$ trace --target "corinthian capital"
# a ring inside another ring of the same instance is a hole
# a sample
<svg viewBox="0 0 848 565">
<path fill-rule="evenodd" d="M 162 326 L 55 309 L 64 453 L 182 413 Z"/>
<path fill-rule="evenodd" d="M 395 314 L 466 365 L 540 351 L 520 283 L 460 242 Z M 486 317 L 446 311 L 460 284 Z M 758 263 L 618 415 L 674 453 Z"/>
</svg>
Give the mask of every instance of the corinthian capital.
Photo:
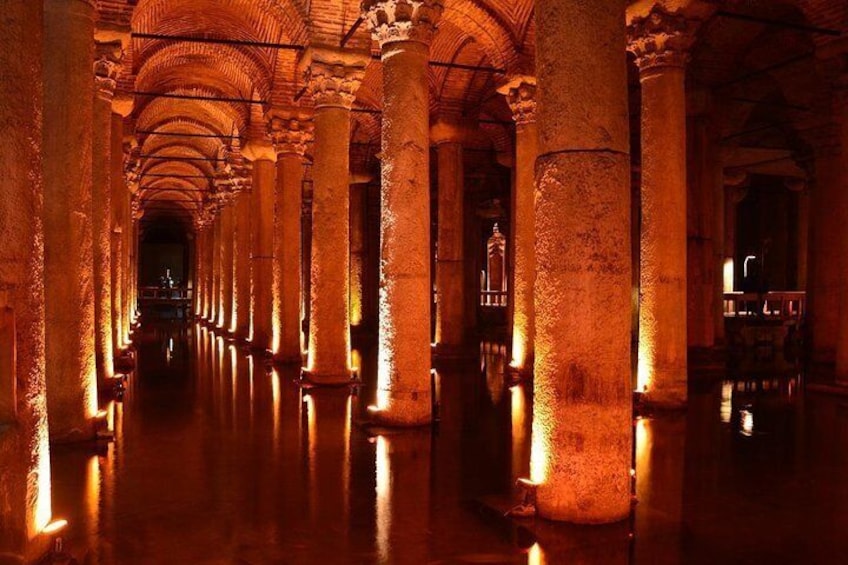
<svg viewBox="0 0 848 565">
<path fill-rule="evenodd" d="M 95 80 L 95 84 L 98 94 L 106 98 L 111 99 L 117 85 L 117 79 L 120 72 L 123 50 L 121 42 L 119 40 L 108 42 L 95 42 L 95 54 L 93 67 Z"/>
<path fill-rule="evenodd" d="M 308 144 L 313 141 L 314 133 L 311 121 L 303 120 L 296 116 L 289 114 L 281 113 L 271 116 L 268 123 L 268 135 L 274 145 L 278 155 L 292 155 L 303 156 L 306 152 Z"/>
<path fill-rule="evenodd" d="M 504 95 L 513 113 L 513 118 L 517 125 L 522 125 L 535 123 L 536 117 L 536 81 L 535 77 L 525 76 L 519 76 L 514 78 L 505 85 L 498 89 L 498 92 Z"/>
<path fill-rule="evenodd" d="M 686 19 L 680 12 L 672 12 L 660 5 L 655 5 L 647 16 L 635 18 L 628 27 L 628 35 L 629 41 L 628 50 L 636 56 L 636 62 L 641 71 L 662 67 L 683 67 L 687 64 L 689 57 L 689 50 L 694 40 L 694 21 Z"/>
<path fill-rule="evenodd" d="M 308 89 L 312 95 L 316 107 L 331 106 L 350 108 L 355 100 L 356 93 L 364 77 L 366 58 L 362 54 L 350 53 L 327 48 L 310 48 L 304 56 L 303 62 L 305 79 Z"/>
<path fill-rule="evenodd" d="M 364 19 L 368 24 L 373 36 L 382 46 L 388 43 L 400 41 L 415 41 L 427 44 L 431 42 L 438 22 L 444 9 L 443 0 L 363 0 L 361 7 Z"/>
</svg>

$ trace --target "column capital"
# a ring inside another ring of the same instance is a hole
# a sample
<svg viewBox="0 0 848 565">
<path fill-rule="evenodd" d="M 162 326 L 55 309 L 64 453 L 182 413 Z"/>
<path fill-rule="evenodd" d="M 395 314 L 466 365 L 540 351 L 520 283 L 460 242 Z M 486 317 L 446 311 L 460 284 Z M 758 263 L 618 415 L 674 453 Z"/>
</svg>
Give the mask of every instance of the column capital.
<svg viewBox="0 0 848 565">
<path fill-rule="evenodd" d="M 519 125 L 535 123 L 537 103 L 536 96 L 536 77 L 522 75 L 514 77 L 497 91 L 505 96 L 512 112 L 514 121 Z"/>
<path fill-rule="evenodd" d="M 363 79 L 368 58 L 368 54 L 346 51 L 328 47 L 310 47 L 305 52 L 301 63 L 307 87 L 313 98 L 316 108 L 327 107 L 339 107 L 350 109 L 355 99 L 356 93 Z"/>
<path fill-rule="evenodd" d="M 665 67 L 685 67 L 689 59 L 689 50 L 695 39 L 694 28 L 694 21 L 688 19 L 679 11 L 673 12 L 658 4 L 645 16 L 634 18 L 628 27 L 628 50 L 635 55 L 637 65 L 642 72 Z"/>
<path fill-rule="evenodd" d="M 308 145 L 314 140 L 314 130 L 311 119 L 302 117 L 291 112 L 271 112 L 268 123 L 268 135 L 278 155 L 295 155 L 301 157 L 306 153 Z"/>
<path fill-rule="evenodd" d="M 276 162 L 277 153 L 271 140 L 266 137 L 262 137 L 249 140 L 242 149 L 241 153 L 244 158 L 251 162 L 264 161 Z"/>
<path fill-rule="evenodd" d="M 434 35 L 438 21 L 444 9 L 443 0 L 363 0 L 361 4 L 362 16 L 367 23 L 375 40 L 379 42 L 381 47 L 391 42 L 414 41 L 429 45 Z"/>
<path fill-rule="evenodd" d="M 98 96 L 106 100 L 111 101 L 117 86 L 117 80 L 121 67 L 121 62 L 123 55 L 123 48 L 120 40 L 105 42 L 95 41 L 95 49 L 93 66 L 96 91 Z"/>
</svg>

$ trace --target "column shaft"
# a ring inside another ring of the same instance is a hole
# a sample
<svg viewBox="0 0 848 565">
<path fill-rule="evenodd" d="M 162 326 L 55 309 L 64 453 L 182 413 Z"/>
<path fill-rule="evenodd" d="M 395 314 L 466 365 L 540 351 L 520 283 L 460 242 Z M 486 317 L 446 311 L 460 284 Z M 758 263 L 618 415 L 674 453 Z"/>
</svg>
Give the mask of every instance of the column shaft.
<svg viewBox="0 0 848 565">
<path fill-rule="evenodd" d="M 463 148 L 460 142 L 443 142 L 438 145 L 438 239 L 436 273 L 437 302 L 436 313 L 436 341 L 438 353 L 449 353 L 464 343 L 466 334 L 465 307 L 463 219 L 464 181 Z"/>
<path fill-rule="evenodd" d="M 839 383 L 848 385 L 848 275 L 848 256 L 848 194 L 845 189 L 848 184 L 848 90 L 844 91 L 840 90 L 837 94 L 837 116 L 840 129 L 840 136 L 841 154 L 838 167 L 839 191 L 837 199 L 829 205 L 832 215 L 836 217 L 838 224 L 837 238 L 836 242 L 831 241 L 830 245 L 838 248 L 839 256 L 832 268 L 838 270 L 837 281 L 839 306 L 838 339 L 836 346 L 836 378 Z"/>
<path fill-rule="evenodd" d="M 221 262 L 221 302 L 222 306 L 218 317 L 217 326 L 226 332 L 231 328 L 234 308 L 234 266 L 233 262 L 234 244 L 234 206 L 230 204 L 224 207 L 221 212 L 221 243 L 222 247 Z"/>
<path fill-rule="evenodd" d="M 3 4 L 3 32 L 0 36 L 0 121 L 4 141 L 0 149 L 0 168 L 3 172 L 3 181 L 0 185 L 0 328 L 3 365 L 0 389 L 0 424 L 5 428 L 0 434 L 0 535 L 0 554 L 9 557 L 10 562 L 30 562 L 41 558 L 27 547 L 51 520 L 50 470 L 45 372 L 44 234 L 42 225 L 44 190 L 42 172 L 43 2 L 15 0 Z"/>
<path fill-rule="evenodd" d="M 668 66 L 643 70 L 641 74 L 642 90 L 642 183 L 641 286 L 638 375 L 638 387 L 653 404 L 672 406 L 685 404 L 687 394 L 687 288 L 686 141 L 684 68 Z"/>
<path fill-rule="evenodd" d="M 271 351 L 273 347 L 273 302 L 274 220 L 275 161 L 259 158 L 253 164 L 252 209 L 252 244 L 251 267 L 253 310 L 252 335 L 252 345 L 256 350 Z"/>
<path fill-rule="evenodd" d="M 343 382 L 350 379 L 350 338 L 348 301 L 349 293 L 349 161 L 350 110 L 342 106 L 322 106 L 315 109 L 315 140 L 313 174 L 311 289 L 308 374 L 315 382 Z"/>
<path fill-rule="evenodd" d="M 234 267 L 235 271 L 235 334 L 241 339 L 248 339 L 251 326 L 251 314 L 250 310 L 251 294 L 250 260 L 251 240 L 251 196 L 249 192 L 245 191 L 238 194 L 235 201 Z"/>
<path fill-rule="evenodd" d="M 212 279 L 211 283 L 212 293 L 211 307 L 209 321 L 213 326 L 217 324 L 218 317 L 221 310 L 222 290 L 222 267 L 221 263 L 222 247 L 222 236 L 221 215 L 219 211 L 215 218 L 212 229 L 212 254 L 211 261 Z"/>
<path fill-rule="evenodd" d="M 429 135 L 429 102 L 428 81 L 429 45 L 413 41 L 399 41 L 384 44 L 382 48 L 383 84 L 381 231 L 382 250 L 380 280 L 380 322 L 378 360 L 377 418 L 384 423 L 396 425 L 417 425 L 429 422 L 432 417 L 430 372 L 431 368 L 430 335 L 431 322 Z"/>
<path fill-rule="evenodd" d="M 300 156 L 293 154 L 282 154 L 278 157 L 275 226 L 275 279 L 277 286 L 277 309 L 278 339 L 275 354 L 277 360 L 284 363 L 298 363 L 302 362 L 301 299 L 301 200 L 303 166 Z"/>
<path fill-rule="evenodd" d="M 44 111 L 44 175 L 46 346 L 50 433 L 53 438 L 68 440 L 93 437 L 93 419 L 98 409 L 95 358 L 95 330 L 92 245 L 92 124 L 93 76 L 91 62 L 93 58 L 94 10 L 92 3 L 85 1 L 47 0 L 45 4 Z"/>
<path fill-rule="evenodd" d="M 349 300 L 350 306 L 351 326 L 361 326 L 364 320 L 365 284 L 365 195 L 367 187 L 361 184 L 352 184 L 350 188 L 350 296 Z"/>
<path fill-rule="evenodd" d="M 614 0 L 602 3 L 577 0 L 540 0 L 537 4 L 537 60 L 539 91 L 539 156 L 536 167 L 536 241 L 534 411 L 532 430 L 531 478 L 537 483 L 537 510 L 542 517 L 584 523 L 602 523 L 624 519 L 630 511 L 630 483 L 632 420 L 630 373 L 631 298 L 630 199 L 630 169 L 626 59 L 621 55 L 625 49 L 624 0 Z"/>
<path fill-rule="evenodd" d="M 111 282 L 112 198 L 111 169 L 112 100 L 113 92 L 101 86 L 98 77 L 93 100 L 92 189 L 92 231 L 94 268 L 93 275 L 95 306 L 95 340 L 97 373 L 100 386 L 114 376 L 114 349 L 112 341 L 112 286 Z"/>
<path fill-rule="evenodd" d="M 111 242 L 112 332 L 113 350 L 117 352 L 124 347 L 123 332 L 123 298 L 122 277 L 123 261 L 122 256 L 124 251 L 123 242 L 124 208 L 123 201 L 126 187 L 122 169 L 123 163 L 123 116 L 112 112 L 111 117 L 110 161 L 111 171 L 110 179 L 111 185 Z"/>
</svg>

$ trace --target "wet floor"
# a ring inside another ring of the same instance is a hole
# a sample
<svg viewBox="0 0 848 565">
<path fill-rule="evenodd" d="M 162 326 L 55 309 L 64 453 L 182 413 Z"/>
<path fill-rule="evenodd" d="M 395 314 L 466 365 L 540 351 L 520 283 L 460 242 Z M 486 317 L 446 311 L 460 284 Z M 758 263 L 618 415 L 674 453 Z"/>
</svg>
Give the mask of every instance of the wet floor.
<svg viewBox="0 0 848 565">
<path fill-rule="evenodd" d="M 99 449 L 65 448 L 53 450 L 53 514 L 70 521 L 64 540 L 82 562 L 94 564 L 189 563 L 193 564 L 526 563 L 848 563 L 848 402 L 829 396 L 805 395 L 798 375 L 767 373 L 751 380 L 732 374 L 716 379 L 698 379 L 692 386 L 687 414 L 635 420 L 636 505 L 631 521 L 602 528 L 563 526 L 533 520 L 509 521 L 499 514 L 515 498 L 514 479 L 527 474 L 532 396 L 526 389 L 503 384 L 504 348 L 484 344 L 479 360 L 437 374 L 440 423 L 433 429 L 374 435 L 358 424 L 372 398 L 376 353 L 364 346 L 354 356 L 366 385 L 352 397 L 347 389 L 301 390 L 295 383 L 296 371 L 269 371 L 262 363 L 203 327 L 162 324 L 147 328 L 138 339 L 138 371 L 130 377 L 124 401 L 110 406 L 116 441 Z"/>
</svg>

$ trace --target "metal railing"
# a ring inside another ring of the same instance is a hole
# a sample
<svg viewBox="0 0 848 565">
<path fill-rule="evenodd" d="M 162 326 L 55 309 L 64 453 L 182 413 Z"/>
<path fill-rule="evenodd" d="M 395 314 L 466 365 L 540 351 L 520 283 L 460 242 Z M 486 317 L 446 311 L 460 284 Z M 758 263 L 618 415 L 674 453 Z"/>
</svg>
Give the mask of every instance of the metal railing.
<svg viewBox="0 0 848 565">
<path fill-rule="evenodd" d="M 172 288 L 150 287 L 139 287 L 139 301 L 147 303 L 158 303 L 165 304 L 191 301 L 193 293 L 191 288 Z"/>
<path fill-rule="evenodd" d="M 480 306 L 502 308 L 508 306 L 508 292 L 505 290 L 494 290 L 490 291 L 482 290 L 480 292 Z"/>
<path fill-rule="evenodd" d="M 775 291 L 760 294 L 754 293 L 733 292 L 724 294 L 724 317 L 729 318 L 756 317 L 772 319 L 797 320 L 804 318 L 806 311 L 806 293 L 802 291 Z"/>
</svg>

